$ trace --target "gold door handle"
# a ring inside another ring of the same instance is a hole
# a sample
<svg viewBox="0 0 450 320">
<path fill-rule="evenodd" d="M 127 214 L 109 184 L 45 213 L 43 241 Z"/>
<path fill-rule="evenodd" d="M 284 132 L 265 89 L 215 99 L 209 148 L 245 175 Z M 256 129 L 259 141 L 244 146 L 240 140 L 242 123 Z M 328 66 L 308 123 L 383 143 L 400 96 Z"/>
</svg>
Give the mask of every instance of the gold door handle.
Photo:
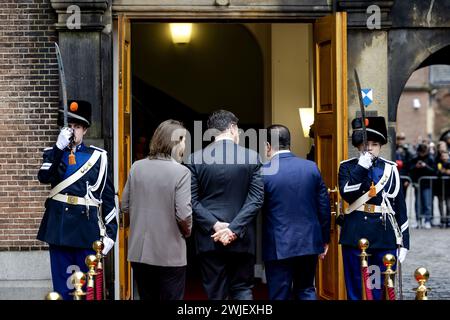
<svg viewBox="0 0 450 320">
<path fill-rule="evenodd" d="M 337 186 L 335 186 L 334 189 L 332 189 L 328 188 L 328 192 L 329 194 L 332 193 L 337 193 L 339 191 Z"/>
</svg>

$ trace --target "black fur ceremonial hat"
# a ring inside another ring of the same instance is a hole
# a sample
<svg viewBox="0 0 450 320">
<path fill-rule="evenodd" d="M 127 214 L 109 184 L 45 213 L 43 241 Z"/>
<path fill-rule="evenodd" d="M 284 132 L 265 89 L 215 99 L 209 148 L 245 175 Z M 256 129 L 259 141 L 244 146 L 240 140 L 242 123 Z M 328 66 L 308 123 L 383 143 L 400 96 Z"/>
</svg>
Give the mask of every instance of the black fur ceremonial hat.
<svg viewBox="0 0 450 320">
<path fill-rule="evenodd" d="M 382 145 L 387 144 L 387 129 L 384 117 L 376 117 L 367 117 L 366 121 L 367 141 L 374 141 L 378 142 Z M 352 136 L 352 146 L 357 147 L 363 143 L 363 133 L 362 118 L 356 118 L 351 122 L 353 131 Z"/>
<path fill-rule="evenodd" d="M 77 123 L 81 124 L 86 127 L 90 127 L 91 121 L 91 105 L 89 102 L 82 100 L 68 100 L 68 123 Z M 58 111 L 58 123 L 59 127 L 64 125 L 64 111 L 61 106 Z"/>
</svg>

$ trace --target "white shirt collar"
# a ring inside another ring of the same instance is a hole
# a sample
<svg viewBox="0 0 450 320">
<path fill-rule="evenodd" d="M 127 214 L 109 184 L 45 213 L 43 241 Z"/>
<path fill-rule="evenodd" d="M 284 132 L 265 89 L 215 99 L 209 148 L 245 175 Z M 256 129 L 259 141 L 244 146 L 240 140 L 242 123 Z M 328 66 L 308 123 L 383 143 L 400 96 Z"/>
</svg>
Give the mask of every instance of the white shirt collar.
<svg viewBox="0 0 450 320">
<path fill-rule="evenodd" d="M 234 139 L 230 137 L 225 136 L 223 137 L 219 137 L 215 138 L 215 141 L 228 140 L 233 141 L 234 143 Z"/>
<path fill-rule="evenodd" d="M 280 150 L 276 152 L 272 155 L 271 159 L 275 156 L 279 154 L 285 153 L 289 153 L 292 151 L 288 150 Z"/>
</svg>

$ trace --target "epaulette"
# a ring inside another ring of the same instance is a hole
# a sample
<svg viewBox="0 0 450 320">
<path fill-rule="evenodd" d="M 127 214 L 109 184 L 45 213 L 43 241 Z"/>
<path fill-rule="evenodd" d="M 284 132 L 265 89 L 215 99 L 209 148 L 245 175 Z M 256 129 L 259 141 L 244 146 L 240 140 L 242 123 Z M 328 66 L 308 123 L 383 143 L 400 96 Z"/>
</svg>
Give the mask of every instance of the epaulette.
<svg viewBox="0 0 450 320">
<path fill-rule="evenodd" d="M 384 161 L 393 165 L 397 166 L 397 163 L 383 158 L 381 157 L 379 157 L 380 159 Z"/>
<path fill-rule="evenodd" d="M 53 149 L 53 147 L 46 147 L 48 148 L 45 148 L 44 147 L 43 152 L 48 151 Z"/>
<path fill-rule="evenodd" d="M 341 164 L 354 160 L 358 158 L 354 157 L 346 160 L 341 161 L 340 164 Z"/>
<path fill-rule="evenodd" d="M 89 147 L 102 152 L 107 152 L 107 151 L 98 147 L 91 145 Z"/>
</svg>

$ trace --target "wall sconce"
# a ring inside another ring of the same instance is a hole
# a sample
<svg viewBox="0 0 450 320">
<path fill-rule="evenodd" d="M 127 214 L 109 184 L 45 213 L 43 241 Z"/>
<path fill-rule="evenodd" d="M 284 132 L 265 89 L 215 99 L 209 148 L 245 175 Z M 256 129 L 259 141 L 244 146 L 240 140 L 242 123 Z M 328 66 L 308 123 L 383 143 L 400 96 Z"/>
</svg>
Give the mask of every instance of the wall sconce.
<svg viewBox="0 0 450 320">
<path fill-rule="evenodd" d="M 314 122 L 314 108 L 299 108 L 299 112 L 300 120 L 302 126 L 304 137 L 307 138 L 309 137 L 309 133 L 310 127 Z"/>
<path fill-rule="evenodd" d="M 190 42 L 192 30 L 192 23 L 170 23 L 170 27 L 172 38 L 173 43 L 178 44 L 186 44 Z"/>
<path fill-rule="evenodd" d="M 414 98 L 413 101 L 413 105 L 414 109 L 419 109 L 421 107 L 421 103 L 419 99 L 418 98 Z"/>
</svg>

